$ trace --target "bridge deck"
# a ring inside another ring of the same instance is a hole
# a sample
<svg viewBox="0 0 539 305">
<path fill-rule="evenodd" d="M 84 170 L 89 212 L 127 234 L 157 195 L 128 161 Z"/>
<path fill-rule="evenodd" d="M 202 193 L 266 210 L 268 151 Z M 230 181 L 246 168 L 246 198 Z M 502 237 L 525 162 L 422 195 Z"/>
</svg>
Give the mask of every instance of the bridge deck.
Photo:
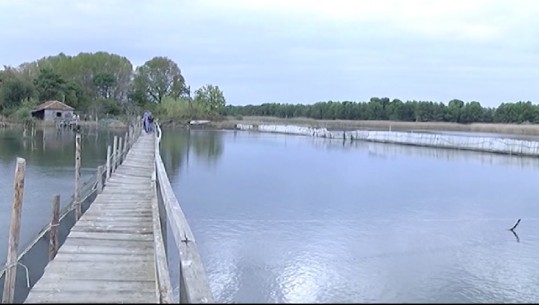
<svg viewBox="0 0 539 305">
<path fill-rule="evenodd" d="M 153 195 L 151 184 L 151 178 L 154 162 L 154 136 L 143 133 L 128 153 L 125 160 L 111 176 L 102 192 L 71 230 L 65 242 L 60 248 L 55 258 L 48 264 L 42 277 L 32 288 L 25 302 L 30 303 L 145 303 L 158 303 L 157 299 L 151 200 Z"/>
</svg>

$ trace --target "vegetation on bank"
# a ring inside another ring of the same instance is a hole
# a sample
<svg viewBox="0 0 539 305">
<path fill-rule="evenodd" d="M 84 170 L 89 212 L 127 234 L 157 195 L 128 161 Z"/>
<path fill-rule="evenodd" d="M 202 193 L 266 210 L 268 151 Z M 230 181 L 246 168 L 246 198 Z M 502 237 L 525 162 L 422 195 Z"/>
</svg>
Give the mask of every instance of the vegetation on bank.
<svg viewBox="0 0 539 305">
<path fill-rule="evenodd" d="M 31 111 L 37 104 L 49 100 L 58 100 L 74 107 L 81 118 L 101 119 L 106 118 L 126 119 L 150 109 L 161 122 L 185 123 L 191 120 L 207 119 L 216 121 L 226 116 L 240 119 L 244 116 L 255 116 L 287 118 L 307 118 L 321 120 L 426 122 L 476 123 L 533 124 L 539 123 L 539 106 L 527 101 L 503 103 L 497 107 L 484 107 L 477 101 L 464 102 L 455 98 L 447 103 L 427 101 L 403 101 L 396 99 L 374 97 L 365 102 L 349 101 L 334 101 L 320 102 L 309 105 L 274 103 L 265 103 L 258 105 L 227 105 L 223 92 L 217 86 L 208 84 L 192 92 L 177 64 L 169 58 L 156 56 L 135 69 L 126 57 L 105 52 L 95 52 L 69 56 L 62 53 L 13 67 L 5 66 L 0 71 L 0 119 L 28 124 L 33 122 Z"/>
<path fill-rule="evenodd" d="M 226 102 L 222 91 L 216 86 L 208 84 L 196 90 L 191 95 L 191 88 L 187 84 L 177 64 L 167 57 L 154 57 L 135 69 L 130 61 L 125 57 L 104 52 L 82 53 L 75 56 L 69 56 L 62 53 L 54 56 L 45 57 L 29 63 L 24 63 L 16 67 L 5 66 L 0 71 L 0 119 L 23 123 L 32 123 L 31 110 L 40 103 L 50 100 L 57 100 L 75 108 L 80 117 L 96 119 L 105 117 L 126 118 L 141 114 L 145 110 L 149 110 L 162 120 L 184 121 L 194 119 L 214 119 L 218 117 Z"/>
</svg>

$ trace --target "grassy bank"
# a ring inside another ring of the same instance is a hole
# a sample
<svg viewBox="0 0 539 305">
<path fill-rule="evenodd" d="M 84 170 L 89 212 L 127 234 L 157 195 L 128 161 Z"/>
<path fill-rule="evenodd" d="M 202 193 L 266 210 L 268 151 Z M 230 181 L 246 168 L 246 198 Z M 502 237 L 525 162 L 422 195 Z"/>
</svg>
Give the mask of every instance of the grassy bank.
<svg viewBox="0 0 539 305">
<path fill-rule="evenodd" d="M 440 131 L 477 132 L 488 133 L 496 133 L 520 135 L 532 135 L 539 136 L 539 125 L 535 124 L 510 124 L 488 123 L 477 123 L 465 124 L 442 122 L 412 122 L 390 121 L 360 121 L 338 120 L 318 120 L 306 118 L 295 118 L 287 119 L 272 117 L 248 117 L 238 118 L 228 117 L 221 121 L 212 123 L 213 128 L 228 129 L 234 128 L 235 124 L 284 124 L 315 127 L 323 127 L 332 130 L 354 130 L 358 129 L 369 130 L 380 130 L 407 131 L 411 130 Z"/>
</svg>

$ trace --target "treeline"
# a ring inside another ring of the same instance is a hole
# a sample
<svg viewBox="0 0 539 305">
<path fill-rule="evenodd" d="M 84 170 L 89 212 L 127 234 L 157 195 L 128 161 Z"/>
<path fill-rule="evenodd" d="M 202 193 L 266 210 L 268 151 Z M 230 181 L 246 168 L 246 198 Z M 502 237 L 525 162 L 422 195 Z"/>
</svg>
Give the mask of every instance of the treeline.
<svg viewBox="0 0 539 305">
<path fill-rule="evenodd" d="M 539 105 L 535 105 L 530 102 L 503 103 L 497 107 L 484 107 L 477 101 L 466 102 L 456 99 L 451 100 L 447 105 L 441 102 L 423 101 L 408 101 L 404 102 L 398 99 L 372 97 L 368 102 L 352 102 L 348 101 L 340 102 L 331 101 L 325 102 L 320 102 L 310 105 L 294 104 L 266 103 L 259 105 L 248 105 L 242 106 L 228 105 L 223 108 L 223 114 L 230 116 L 272 116 L 286 118 L 304 117 L 308 118 L 333 120 L 337 119 L 348 120 L 388 120 L 422 122 L 445 122 L 468 123 L 476 122 L 497 123 L 539 123 Z"/>
<path fill-rule="evenodd" d="M 45 57 L 30 63 L 24 63 L 16 67 L 5 66 L 0 71 L 0 114 L 7 116 L 28 116 L 31 108 L 39 103 L 51 100 L 58 100 L 75 108 L 77 112 L 88 114 L 95 116 L 133 114 L 147 108 L 162 114 L 166 118 L 174 119 L 173 116 L 200 117 L 218 115 L 225 103 L 225 99 L 218 86 L 206 85 L 196 90 L 193 95 L 178 65 L 167 57 L 154 57 L 135 69 L 130 61 L 125 57 L 104 52 L 82 53 L 75 56 L 69 56 L 62 53 L 58 55 Z M 169 110 L 181 110 L 181 113 L 169 113 L 160 105 L 165 101 Z"/>
</svg>

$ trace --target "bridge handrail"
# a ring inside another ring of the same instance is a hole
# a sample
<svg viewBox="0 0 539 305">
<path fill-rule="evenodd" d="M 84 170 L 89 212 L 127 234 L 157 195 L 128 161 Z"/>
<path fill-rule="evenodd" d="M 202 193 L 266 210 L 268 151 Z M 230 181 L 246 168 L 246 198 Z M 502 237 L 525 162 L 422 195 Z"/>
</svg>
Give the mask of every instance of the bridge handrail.
<svg viewBox="0 0 539 305">
<path fill-rule="evenodd" d="M 162 133 L 161 128 L 156 121 L 155 126 L 156 137 L 155 152 L 155 168 L 156 178 L 166 213 L 166 217 L 170 224 L 173 234 L 176 246 L 179 251 L 180 277 L 180 303 L 213 303 L 214 301 L 206 274 L 194 237 L 170 184 L 159 150 Z"/>
</svg>

